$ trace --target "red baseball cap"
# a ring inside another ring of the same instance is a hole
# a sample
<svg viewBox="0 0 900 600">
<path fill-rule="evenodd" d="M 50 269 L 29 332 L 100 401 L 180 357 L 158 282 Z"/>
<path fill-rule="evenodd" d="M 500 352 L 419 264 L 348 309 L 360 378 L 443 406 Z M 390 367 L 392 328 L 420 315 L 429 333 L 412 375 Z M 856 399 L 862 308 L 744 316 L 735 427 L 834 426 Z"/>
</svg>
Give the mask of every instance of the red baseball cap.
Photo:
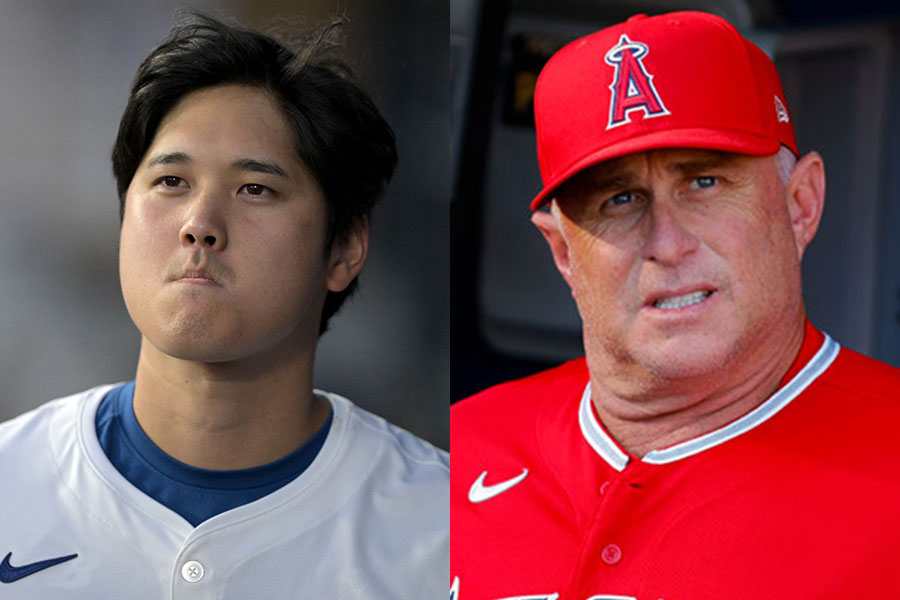
<svg viewBox="0 0 900 600">
<path fill-rule="evenodd" d="M 579 171 L 612 158 L 656 148 L 701 148 L 759 156 L 773 155 L 784 145 L 797 155 L 793 126 L 775 66 L 762 50 L 739 34 L 733 26 L 720 17 L 700 12 L 679 12 L 655 16 L 637 15 L 624 22 L 571 42 L 553 56 L 541 72 L 535 90 L 535 112 L 538 158 L 544 187 L 530 204 L 533 211 L 548 201 L 556 188 Z"/>
</svg>

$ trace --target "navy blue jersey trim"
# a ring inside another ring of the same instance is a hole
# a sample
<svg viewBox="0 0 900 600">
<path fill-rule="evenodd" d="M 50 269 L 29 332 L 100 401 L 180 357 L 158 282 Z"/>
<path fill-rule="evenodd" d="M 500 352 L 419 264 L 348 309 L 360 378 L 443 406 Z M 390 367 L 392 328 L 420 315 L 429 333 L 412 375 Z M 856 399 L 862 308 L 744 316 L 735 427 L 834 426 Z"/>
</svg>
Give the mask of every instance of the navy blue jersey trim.
<svg viewBox="0 0 900 600">
<path fill-rule="evenodd" d="M 333 418 L 330 413 L 325 424 L 302 446 L 287 456 L 271 463 L 254 468 L 229 471 L 219 471 L 196 468 L 174 459 L 153 443 L 137 422 L 133 409 L 134 382 L 129 382 L 108 392 L 101 402 L 95 420 L 99 442 L 105 453 L 117 470 L 130 482 L 146 494 L 179 514 L 194 526 L 218 514 L 264 497 L 294 480 L 312 463 L 324 444 Z"/>
</svg>

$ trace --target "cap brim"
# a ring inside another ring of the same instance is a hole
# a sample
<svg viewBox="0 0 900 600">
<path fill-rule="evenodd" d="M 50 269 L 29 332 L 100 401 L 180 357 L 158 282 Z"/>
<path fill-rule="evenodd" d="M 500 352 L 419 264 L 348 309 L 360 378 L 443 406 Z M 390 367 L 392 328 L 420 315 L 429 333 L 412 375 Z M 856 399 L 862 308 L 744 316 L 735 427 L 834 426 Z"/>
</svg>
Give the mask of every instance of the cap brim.
<svg viewBox="0 0 900 600">
<path fill-rule="evenodd" d="M 703 128 L 690 128 L 659 131 L 633 137 L 615 144 L 610 145 L 585 156 L 553 177 L 531 202 L 531 210 L 537 210 L 549 201 L 556 189 L 577 173 L 602 162 L 627 155 L 655 149 L 672 148 L 685 148 L 715 150 L 755 156 L 769 156 L 779 151 L 782 143 L 772 138 L 742 132 Z"/>
</svg>

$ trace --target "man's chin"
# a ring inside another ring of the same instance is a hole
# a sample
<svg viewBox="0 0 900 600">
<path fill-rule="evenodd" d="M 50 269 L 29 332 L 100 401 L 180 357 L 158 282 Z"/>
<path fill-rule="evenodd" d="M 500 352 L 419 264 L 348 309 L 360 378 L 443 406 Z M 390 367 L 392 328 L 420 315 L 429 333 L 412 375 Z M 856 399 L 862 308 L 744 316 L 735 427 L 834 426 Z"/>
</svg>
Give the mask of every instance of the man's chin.
<svg viewBox="0 0 900 600">
<path fill-rule="evenodd" d="M 714 374 L 728 368 L 737 353 L 737 345 L 724 337 L 702 333 L 677 335 L 642 344 L 632 352 L 633 358 L 648 371 L 658 378 L 670 380 L 690 379 Z"/>
<path fill-rule="evenodd" d="M 646 369 L 659 379 L 672 380 L 683 380 L 707 376 L 718 372 L 727 367 L 727 361 L 723 360 L 721 356 L 681 356 L 669 358 L 651 357 L 643 362 Z"/>
<path fill-rule="evenodd" d="M 176 336 L 165 336 L 169 339 L 153 339 L 149 340 L 153 347 L 159 352 L 171 358 L 190 362 L 211 364 L 218 363 L 225 363 L 235 359 L 233 349 L 226 345 L 217 343 L 209 338 L 203 339 L 181 339 Z"/>
</svg>

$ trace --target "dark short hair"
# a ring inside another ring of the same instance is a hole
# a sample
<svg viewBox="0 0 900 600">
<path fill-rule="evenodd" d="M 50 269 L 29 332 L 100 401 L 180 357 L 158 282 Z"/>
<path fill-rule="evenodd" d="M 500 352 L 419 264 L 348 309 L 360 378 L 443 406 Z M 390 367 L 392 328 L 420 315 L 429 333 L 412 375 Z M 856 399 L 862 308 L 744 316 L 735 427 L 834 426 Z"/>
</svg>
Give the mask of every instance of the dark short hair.
<svg viewBox="0 0 900 600">
<path fill-rule="evenodd" d="M 127 190 L 164 117 L 184 96 L 200 89 L 227 84 L 254 86 L 272 95 L 292 128 L 297 153 L 313 173 L 325 197 L 328 216 L 325 251 L 363 219 L 368 217 L 392 176 L 397 160 L 395 135 L 365 91 L 356 83 L 348 66 L 333 55 L 342 21 L 336 20 L 292 42 L 283 44 L 268 35 L 227 25 L 211 17 L 193 12 L 174 26 L 165 39 L 142 62 L 135 77 L 112 152 L 112 163 L 120 204 L 120 220 L 123 216 Z M 327 330 L 328 321 L 358 286 L 356 279 L 344 290 L 327 294 L 319 330 L 320 334 Z"/>
</svg>

